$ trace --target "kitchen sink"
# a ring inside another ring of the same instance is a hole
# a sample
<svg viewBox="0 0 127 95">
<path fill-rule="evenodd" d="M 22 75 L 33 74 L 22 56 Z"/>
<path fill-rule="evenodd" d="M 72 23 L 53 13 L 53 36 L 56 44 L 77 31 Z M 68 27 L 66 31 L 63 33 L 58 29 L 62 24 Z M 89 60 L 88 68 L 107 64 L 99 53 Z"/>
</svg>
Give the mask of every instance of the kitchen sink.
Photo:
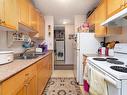
<svg viewBox="0 0 127 95">
<path fill-rule="evenodd" d="M 26 59 L 24 60 L 30 59 L 34 59 L 40 56 L 36 55 L 34 56 L 19 56 L 15 58 L 18 59 Z"/>
</svg>

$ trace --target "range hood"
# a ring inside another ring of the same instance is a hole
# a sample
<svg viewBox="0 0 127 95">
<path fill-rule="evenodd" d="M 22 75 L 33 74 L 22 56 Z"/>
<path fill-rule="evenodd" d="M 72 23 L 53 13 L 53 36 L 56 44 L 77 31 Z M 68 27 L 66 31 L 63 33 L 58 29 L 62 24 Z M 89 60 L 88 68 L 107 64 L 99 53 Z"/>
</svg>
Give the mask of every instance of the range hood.
<svg viewBox="0 0 127 95">
<path fill-rule="evenodd" d="M 117 27 L 122 26 L 127 26 L 127 8 L 124 9 L 116 14 L 109 18 L 105 21 L 102 23 L 100 24 L 103 26 L 108 26 L 106 27 L 111 26 L 115 27 L 119 26 Z"/>
</svg>

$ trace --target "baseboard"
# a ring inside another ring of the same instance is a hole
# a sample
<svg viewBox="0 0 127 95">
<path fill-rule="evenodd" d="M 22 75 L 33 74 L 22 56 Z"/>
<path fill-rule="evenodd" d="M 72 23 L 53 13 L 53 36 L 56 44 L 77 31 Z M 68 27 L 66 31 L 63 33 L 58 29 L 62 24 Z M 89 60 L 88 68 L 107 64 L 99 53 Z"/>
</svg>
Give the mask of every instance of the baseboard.
<svg viewBox="0 0 127 95">
<path fill-rule="evenodd" d="M 55 64 L 54 69 L 57 70 L 73 70 L 73 64 Z"/>
</svg>

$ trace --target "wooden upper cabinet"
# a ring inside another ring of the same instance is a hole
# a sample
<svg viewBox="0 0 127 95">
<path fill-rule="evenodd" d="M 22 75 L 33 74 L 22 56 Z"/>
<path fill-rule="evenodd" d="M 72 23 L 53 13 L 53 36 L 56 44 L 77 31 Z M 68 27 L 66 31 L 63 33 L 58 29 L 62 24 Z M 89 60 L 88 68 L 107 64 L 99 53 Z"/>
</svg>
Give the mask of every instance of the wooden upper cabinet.
<svg viewBox="0 0 127 95">
<path fill-rule="evenodd" d="M 43 15 L 41 16 L 42 22 L 41 28 L 42 30 L 42 38 L 45 39 L 45 20 Z"/>
<path fill-rule="evenodd" d="M 124 0 L 115 0 L 115 1 L 114 0 L 107 0 L 107 14 L 109 18 L 111 16 L 115 14 L 124 8 L 124 2 L 125 2 Z M 127 0 L 126 1 L 127 1 Z"/>
<path fill-rule="evenodd" d="M 18 29 L 18 21 L 17 14 L 17 10 L 16 3 L 17 5 L 16 0 L 3 0 L 5 1 L 4 4 L 5 8 L 4 15 L 5 16 L 4 19 L 5 20 L 4 24 L 9 27 L 16 30 Z"/>
<path fill-rule="evenodd" d="M 18 24 L 17 19 L 18 21 L 17 15 L 16 0 L 0 0 L 0 25 L 7 28 L 4 29 L 10 30 L 8 29 L 13 30 L 17 30 L 18 28 Z"/>
<path fill-rule="evenodd" d="M 31 2 L 30 4 L 29 2 L 29 26 L 36 31 L 37 31 L 37 13 L 36 9 Z"/>
<path fill-rule="evenodd" d="M 95 24 L 95 12 L 94 12 L 88 17 L 87 22 L 91 25 Z"/>
<path fill-rule="evenodd" d="M 4 0 L 0 0 L 0 25 L 3 20 L 4 18 Z"/>
<path fill-rule="evenodd" d="M 27 26 L 29 26 L 29 1 L 27 0 L 17 0 L 17 2 L 19 9 L 18 7 L 19 13 L 19 22 Z"/>
<path fill-rule="evenodd" d="M 37 18 L 37 25 L 38 37 L 40 39 L 44 39 L 45 35 L 45 23 L 44 16 L 39 12 L 38 11 Z"/>
<path fill-rule="evenodd" d="M 102 1 L 98 7 L 95 12 L 95 32 L 96 36 L 101 37 L 107 36 L 106 35 L 106 27 L 100 25 L 102 22 L 106 20 L 106 0 Z"/>
</svg>

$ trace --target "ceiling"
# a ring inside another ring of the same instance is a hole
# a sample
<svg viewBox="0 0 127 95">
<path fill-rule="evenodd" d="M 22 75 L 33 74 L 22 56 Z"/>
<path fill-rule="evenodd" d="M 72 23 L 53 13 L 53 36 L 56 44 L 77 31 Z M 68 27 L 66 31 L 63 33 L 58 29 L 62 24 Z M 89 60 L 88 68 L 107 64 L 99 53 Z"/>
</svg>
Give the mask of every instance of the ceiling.
<svg viewBox="0 0 127 95">
<path fill-rule="evenodd" d="M 37 8 L 41 10 L 41 12 L 45 15 L 54 16 L 54 21 L 55 25 L 62 25 L 63 23 L 72 24 L 74 23 L 74 15 L 83 15 L 87 14 L 87 12 L 93 8 L 98 4 L 99 0 L 33 0 L 33 1 Z"/>
</svg>

